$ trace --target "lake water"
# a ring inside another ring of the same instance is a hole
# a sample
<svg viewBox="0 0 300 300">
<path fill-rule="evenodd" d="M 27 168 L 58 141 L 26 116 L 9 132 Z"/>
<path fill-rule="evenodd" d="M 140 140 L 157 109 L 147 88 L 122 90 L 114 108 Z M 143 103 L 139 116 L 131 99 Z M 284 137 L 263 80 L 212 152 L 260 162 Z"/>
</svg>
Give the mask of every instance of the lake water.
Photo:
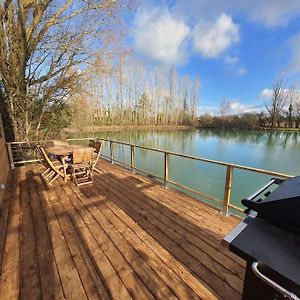
<svg viewBox="0 0 300 300">
<path fill-rule="evenodd" d="M 241 131 L 221 130 L 203 130 L 166 130 L 128 131 L 116 132 L 118 131 L 76 134 L 76 137 L 96 136 L 130 143 L 182 153 L 204 158 L 242 165 L 293 175 L 300 175 L 300 133 L 294 132 Z M 169 166 L 169 178 L 174 181 L 213 196 L 219 199 L 223 199 L 226 167 L 215 165 L 208 163 L 170 156 Z M 252 172 L 234 169 L 231 202 L 238 206 L 241 199 L 251 194 L 264 183 L 272 177 Z M 163 177 L 163 154 L 140 149 L 136 149 L 135 157 L 137 167 L 159 176 Z M 115 158 L 130 164 L 130 148 L 126 146 L 115 146 Z M 104 154 L 109 155 L 108 143 L 104 148 Z"/>
</svg>

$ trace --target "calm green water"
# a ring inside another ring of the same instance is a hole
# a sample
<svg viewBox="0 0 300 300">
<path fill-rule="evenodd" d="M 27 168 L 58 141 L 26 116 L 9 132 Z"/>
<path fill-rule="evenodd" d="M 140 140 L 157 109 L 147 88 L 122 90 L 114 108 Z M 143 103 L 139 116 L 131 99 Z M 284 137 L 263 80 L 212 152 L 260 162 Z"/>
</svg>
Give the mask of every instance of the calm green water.
<svg viewBox="0 0 300 300">
<path fill-rule="evenodd" d="M 182 130 L 156 131 L 133 131 L 111 132 L 101 132 L 78 134 L 71 137 L 87 137 L 92 135 L 136 144 L 154 148 L 158 148 L 205 158 L 227 162 L 294 175 L 300 174 L 300 133 L 288 132 L 231 131 L 227 130 Z M 223 200 L 226 168 L 221 166 L 170 156 L 169 175 L 170 179 Z M 231 199 L 232 203 L 239 205 L 241 199 L 253 193 L 256 189 L 269 180 L 271 176 L 262 175 L 254 172 L 235 170 L 233 177 L 233 186 Z M 147 171 L 159 176 L 163 176 L 163 154 L 136 149 L 136 166 Z M 130 150 L 128 146 L 121 146 L 115 145 L 115 158 L 126 163 L 130 164 Z M 109 148 L 107 144 L 104 148 L 104 154 L 109 155 Z"/>
</svg>

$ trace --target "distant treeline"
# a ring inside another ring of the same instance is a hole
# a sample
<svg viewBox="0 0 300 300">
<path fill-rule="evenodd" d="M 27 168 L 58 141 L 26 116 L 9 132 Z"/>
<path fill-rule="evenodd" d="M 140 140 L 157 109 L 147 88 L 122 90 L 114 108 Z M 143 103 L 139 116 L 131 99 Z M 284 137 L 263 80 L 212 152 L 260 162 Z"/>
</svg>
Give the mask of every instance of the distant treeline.
<svg viewBox="0 0 300 300">
<path fill-rule="evenodd" d="M 198 119 L 198 123 L 199 127 L 210 128 L 223 128 L 234 129 L 232 128 L 241 129 L 256 129 L 264 126 L 265 122 L 262 115 L 258 114 L 245 113 L 247 114 L 237 115 L 216 116 L 212 116 L 208 114 L 206 114 L 202 116 Z"/>
<path fill-rule="evenodd" d="M 230 113 L 231 102 L 229 101 L 223 100 L 220 106 L 220 112 L 219 116 L 214 116 L 207 114 L 204 115 L 199 118 L 198 123 L 199 127 L 218 128 L 228 128 L 247 129 L 270 128 L 272 129 L 277 128 L 300 128 L 300 91 L 293 86 L 286 87 L 286 81 L 283 75 L 281 75 L 274 80 L 272 94 L 265 104 L 265 111 L 258 113 L 246 113 L 234 115 Z"/>
<path fill-rule="evenodd" d="M 277 119 L 276 123 L 272 126 L 272 118 L 264 113 L 247 113 L 243 114 L 237 115 L 215 116 L 212 116 L 208 114 L 201 116 L 198 120 L 198 127 L 209 128 L 246 129 L 276 128 L 300 128 L 300 116 L 295 116 L 291 119 L 290 115 L 282 115 Z"/>
</svg>

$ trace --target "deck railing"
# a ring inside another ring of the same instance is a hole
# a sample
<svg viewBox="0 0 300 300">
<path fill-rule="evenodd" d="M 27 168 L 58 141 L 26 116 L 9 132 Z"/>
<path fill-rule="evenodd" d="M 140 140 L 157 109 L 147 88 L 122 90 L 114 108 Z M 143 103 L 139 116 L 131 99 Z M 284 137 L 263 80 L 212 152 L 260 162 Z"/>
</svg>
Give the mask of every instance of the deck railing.
<svg viewBox="0 0 300 300">
<path fill-rule="evenodd" d="M 234 169 L 244 170 L 254 172 L 261 174 L 282 178 L 291 178 L 291 175 L 255 168 L 213 160 L 174 152 L 160 149 L 154 148 L 123 142 L 107 139 L 99 139 L 105 142 L 109 143 L 110 153 L 110 157 L 103 155 L 106 159 L 109 159 L 112 163 L 116 162 L 130 168 L 132 171 L 136 170 L 161 180 L 166 188 L 168 183 L 198 195 L 214 202 L 222 205 L 222 211 L 226 216 L 228 213 L 230 208 L 243 213 L 242 209 L 230 203 L 231 195 L 231 191 L 233 180 L 233 173 Z M 226 167 L 226 174 L 224 186 L 224 197 L 222 200 L 215 197 L 202 192 L 198 191 L 174 181 L 169 179 L 169 160 L 170 156 L 185 158 L 217 165 L 221 166 Z M 136 167 L 135 158 L 135 148 L 162 153 L 164 157 L 163 170 L 163 177 L 158 176 L 145 170 Z M 130 147 L 130 165 L 118 160 L 114 159 L 114 144 L 125 145 Z"/>
<path fill-rule="evenodd" d="M 101 156 L 111 162 L 112 164 L 117 163 L 129 168 L 133 172 L 137 171 L 149 175 L 162 181 L 165 188 L 169 184 L 173 185 L 181 189 L 186 190 L 204 198 L 218 205 L 226 216 L 231 208 L 239 212 L 244 212 L 241 208 L 231 203 L 231 192 L 233 181 L 233 175 L 234 169 L 243 170 L 276 177 L 281 178 L 291 178 L 291 175 L 255 168 L 208 159 L 180 153 L 154 148 L 108 139 L 98 138 L 109 146 L 109 156 L 102 154 Z M 207 163 L 222 166 L 226 168 L 226 175 L 224 185 L 224 195 L 223 199 L 219 199 L 213 196 L 197 190 L 170 179 L 169 168 L 169 160 L 171 156 L 183 158 Z M 7 147 L 12 168 L 29 163 L 39 162 L 38 156 L 35 149 L 35 144 L 48 145 L 52 143 L 51 139 L 46 141 L 15 142 L 7 143 Z M 163 153 L 163 178 L 157 175 L 149 172 L 136 166 L 135 155 L 136 149 L 142 149 L 148 151 Z M 127 146 L 130 150 L 130 164 L 128 164 L 115 158 L 115 154 L 114 145 L 122 145 Z M 66 141 L 74 142 L 95 139 L 95 137 L 90 138 L 68 139 Z"/>
</svg>

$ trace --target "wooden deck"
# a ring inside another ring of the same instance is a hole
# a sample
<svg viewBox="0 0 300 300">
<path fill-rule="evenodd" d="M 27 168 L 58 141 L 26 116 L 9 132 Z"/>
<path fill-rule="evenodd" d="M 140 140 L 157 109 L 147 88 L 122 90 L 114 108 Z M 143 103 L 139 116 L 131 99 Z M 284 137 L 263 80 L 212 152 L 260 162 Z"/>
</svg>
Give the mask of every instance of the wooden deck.
<svg viewBox="0 0 300 300">
<path fill-rule="evenodd" d="M 71 182 L 56 181 L 50 189 L 45 186 L 40 176 L 41 167 L 23 167 L 13 170 L 9 177 L 10 187 L 3 202 L 3 214 L 0 220 L 0 258 L 1 266 L 0 289 L 0 299 L 128 299 L 237 299 L 241 298 L 245 266 L 243 262 L 220 246 L 220 240 L 239 222 L 235 218 L 222 216 L 219 212 L 181 193 L 162 187 L 143 177 L 132 174 L 121 168 L 101 160 L 98 167 L 103 173 L 95 175 L 93 185 L 78 188 Z"/>
</svg>

